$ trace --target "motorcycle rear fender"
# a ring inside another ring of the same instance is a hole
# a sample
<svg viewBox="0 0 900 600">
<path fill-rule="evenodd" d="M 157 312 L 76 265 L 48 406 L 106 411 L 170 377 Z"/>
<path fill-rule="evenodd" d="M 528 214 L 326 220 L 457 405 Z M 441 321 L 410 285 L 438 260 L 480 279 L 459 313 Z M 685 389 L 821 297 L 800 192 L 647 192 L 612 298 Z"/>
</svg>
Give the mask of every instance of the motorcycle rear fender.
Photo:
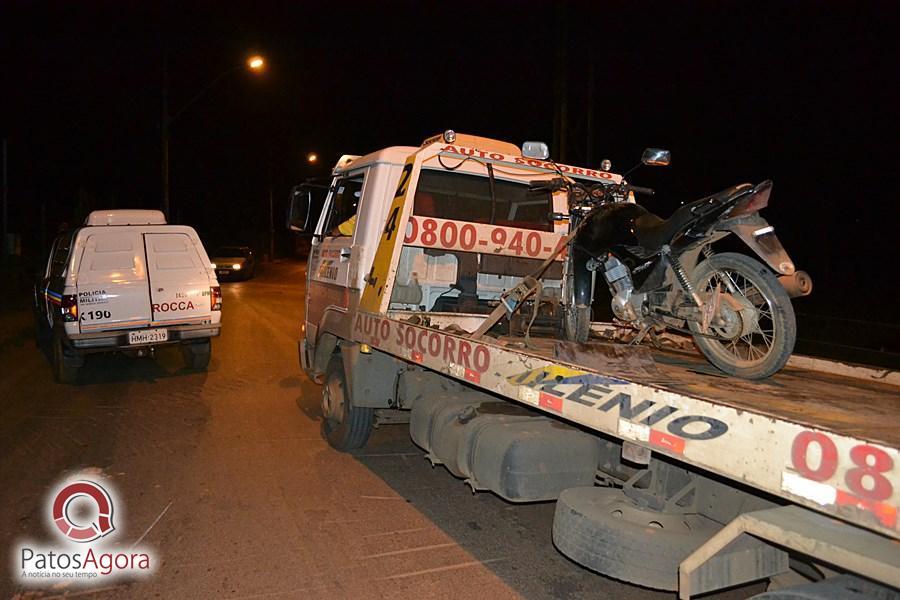
<svg viewBox="0 0 900 600">
<path fill-rule="evenodd" d="M 743 241 L 767 264 L 780 275 L 792 275 L 795 271 L 795 265 L 783 247 L 776 235 L 772 226 L 758 214 L 727 220 L 720 223 L 718 229 L 732 232 Z"/>
</svg>

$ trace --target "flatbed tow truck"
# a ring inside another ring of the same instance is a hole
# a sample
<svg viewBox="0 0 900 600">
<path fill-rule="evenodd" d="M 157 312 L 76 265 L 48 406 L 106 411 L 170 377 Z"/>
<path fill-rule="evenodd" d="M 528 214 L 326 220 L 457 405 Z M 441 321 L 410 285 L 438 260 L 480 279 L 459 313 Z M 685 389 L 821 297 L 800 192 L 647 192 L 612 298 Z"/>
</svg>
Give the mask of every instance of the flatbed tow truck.
<svg viewBox="0 0 900 600">
<path fill-rule="evenodd" d="M 601 574 L 652 588 L 676 591 L 684 599 L 748 582 L 769 579 L 769 590 L 759 598 L 812 598 L 897 597 L 900 586 L 900 466 L 900 373 L 796 356 L 774 377 L 752 382 L 722 375 L 675 335 L 636 347 L 617 343 L 623 328 L 612 323 L 594 323 L 592 340 L 585 345 L 561 341 L 553 326 L 564 284 L 560 246 L 567 224 L 547 221 L 548 213 L 564 211 L 565 198 L 551 193 L 538 198 L 525 192 L 529 181 L 562 172 L 587 181 L 622 181 L 617 174 L 527 158 L 512 144 L 449 132 L 425 140 L 420 147 L 392 147 L 364 156 L 342 156 L 320 215 L 308 189 L 299 185 L 293 192 L 291 227 L 314 233 L 308 268 L 306 315 L 298 342 L 302 368 L 323 386 L 323 432 L 334 447 L 345 451 L 364 445 L 374 424 L 409 422 L 411 436 L 434 464 L 441 464 L 476 490 L 489 490 L 512 502 L 557 501 L 553 532 L 555 546 L 570 559 Z M 472 336 L 503 297 L 543 260 L 556 254 L 559 264 L 547 271 L 534 313 L 527 307 L 477 340 Z"/>
</svg>

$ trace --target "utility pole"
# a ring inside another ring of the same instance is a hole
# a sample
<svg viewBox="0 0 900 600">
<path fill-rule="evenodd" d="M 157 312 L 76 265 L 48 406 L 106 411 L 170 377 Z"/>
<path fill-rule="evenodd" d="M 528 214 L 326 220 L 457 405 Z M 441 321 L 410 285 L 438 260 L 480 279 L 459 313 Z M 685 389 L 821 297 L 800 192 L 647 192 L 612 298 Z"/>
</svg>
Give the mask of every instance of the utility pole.
<svg viewBox="0 0 900 600">
<path fill-rule="evenodd" d="M 586 161 L 587 167 L 592 167 L 594 158 L 594 100 L 595 78 L 595 62 L 592 56 L 588 56 L 588 60 L 589 66 L 587 87 L 587 117 Z"/>
<path fill-rule="evenodd" d="M 275 260 L 275 244 L 274 213 L 274 195 L 273 190 L 270 186 L 269 193 L 269 230 L 270 246 L 269 253 L 271 262 Z"/>
<path fill-rule="evenodd" d="M 163 58 L 162 81 L 161 133 L 161 154 L 162 204 L 162 209 L 167 222 L 169 221 L 170 209 L 169 160 L 169 132 L 170 120 L 168 102 L 168 79 L 167 54 L 164 50 Z"/>
<path fill-rule="evenodd" d="M 563 4 L 557 14 L 556 32 L 555 73 L 555 86 L 554 141 L 556 147 L 554 151 L 558 161 L 562 162 L 566 161 L 567 147 L 567 131 L 568 127 L 567 102 L 567 46 L 568 42 L 566 5 Z"/>
<path fill-rule="evenodd" d="M 0 255 L 4 260 L 8 254 L 8 243 L 7 241 L 9 228 L 8 225 L 8 141 L 4 137 L 2 145 L 2 168 L 3 172 L 2 179 L 2 220 L 3 224 L 2 231 L 2 251 Z"/>
</svg>

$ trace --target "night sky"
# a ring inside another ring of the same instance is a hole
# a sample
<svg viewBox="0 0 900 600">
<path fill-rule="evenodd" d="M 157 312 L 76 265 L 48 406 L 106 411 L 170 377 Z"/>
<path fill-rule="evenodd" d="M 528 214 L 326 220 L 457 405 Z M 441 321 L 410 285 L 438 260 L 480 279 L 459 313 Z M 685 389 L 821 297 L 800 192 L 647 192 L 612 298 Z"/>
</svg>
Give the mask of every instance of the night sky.
<svg viewBox="0 0 900 600">
<path fill-rule="evenodd" d="M 0 8 L 0 136 L 9 139 L 10 230 L 22 234 L 24 253 L 38 256 L 61 222 L 78 223 L 89 209 L 111 207 L 160 207 L 160 115 L 163 54 L 168 55 L 171 111 L 176 112 L 211 80 L 257 51 L 267 58 L 270 68 L 260 76 L 237 68 L 176 119 L 171 132 L 171 189 L 174 220 L 196 226 L 208 245 L 264 241 L 270 181 L 281 214 L 290 186 L 312 175 L 325 175 L 341 153 L 361 154 L 389 145 L 413 145 L 446 128 L 520 143 L 528 138 L 554 142 L 554 118 L 563 98 L 567 108 L 566 148 L 551 147 L 552 157 L 592 168 L 608 157 L 617 171 L 631 167 L 645 146 L 668 147 L 674 155 L 671 168 L 635 172 L 630 181 L 658 190 L 644 205 L 666 217 L 677 205 L 740 182 L 773 179 L 776 184 L 767 216 L 797 264 L 813 276 L 815 294 L 796 303 L 797 312 L 808 315 L 806 338 L 813 327 L 839 337 L 863 330 L 863 343 L 900 352 L 897 303 L 898 143 L 897 127 L 900 12 L 896 3 L 643 3 L 625 2 L 561 3 L 268 3 L 43 3 L 4 2 Z M 594 64 L 593 147 L 588 149 L 588 76 Z M 309 150 L 323 157 L 318 168 L 304 164 Z M 831 320 L 813 323 L 815 314 Z"/>
</svg>

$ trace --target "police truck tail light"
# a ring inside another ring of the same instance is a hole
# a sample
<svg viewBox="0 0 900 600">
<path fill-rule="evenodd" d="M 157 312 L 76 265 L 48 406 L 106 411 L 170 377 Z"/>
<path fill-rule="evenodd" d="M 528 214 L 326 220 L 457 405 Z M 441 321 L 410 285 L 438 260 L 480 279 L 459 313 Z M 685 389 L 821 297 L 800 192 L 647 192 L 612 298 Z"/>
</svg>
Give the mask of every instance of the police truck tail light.
<svg viewBox="0 0 900 600">
<path fill-rule="evenodd" d="M 74 322 L 78 320 L 77 295 L 63 295 L 61 298 L 60 308 L 64 323 L 65 322 Z"/>
<path fill-rule="evenodd" d="M 211 298 L 211 310 L 216 311 L 221 310 L 222 302 L 222 297 L 221 292 L 219 286 L 213 286 L 209 289 L 211 289 L 210 300 Z"/>
</svg>

